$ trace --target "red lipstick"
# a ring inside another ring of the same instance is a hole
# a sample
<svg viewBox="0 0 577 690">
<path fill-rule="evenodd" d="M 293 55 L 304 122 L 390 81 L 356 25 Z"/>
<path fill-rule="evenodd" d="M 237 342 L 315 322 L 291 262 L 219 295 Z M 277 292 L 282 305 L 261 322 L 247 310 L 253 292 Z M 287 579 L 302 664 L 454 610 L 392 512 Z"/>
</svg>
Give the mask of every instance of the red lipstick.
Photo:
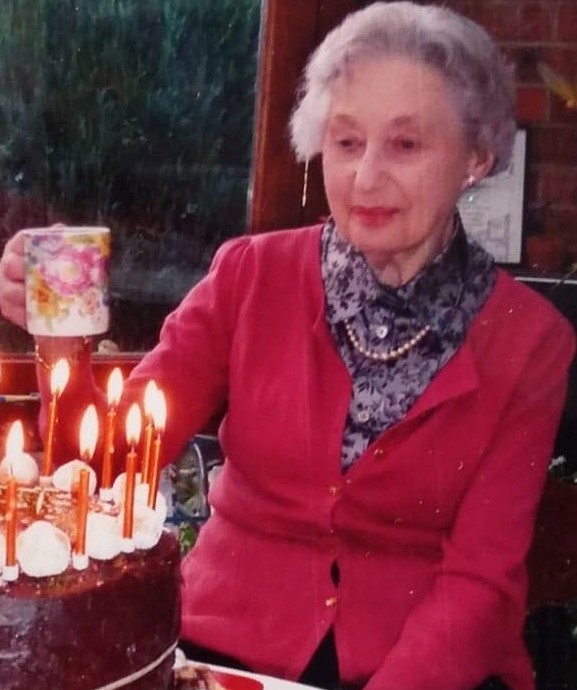
<svg viewBox="0 0 577 690">
<path fill-rule="evenodd" d="M 379 206 L 352 206 L 351 214 L 358 220 L 365 225 L 375 227 L 389 222 L 398 212 L 398 208 Z"/>
</svg>

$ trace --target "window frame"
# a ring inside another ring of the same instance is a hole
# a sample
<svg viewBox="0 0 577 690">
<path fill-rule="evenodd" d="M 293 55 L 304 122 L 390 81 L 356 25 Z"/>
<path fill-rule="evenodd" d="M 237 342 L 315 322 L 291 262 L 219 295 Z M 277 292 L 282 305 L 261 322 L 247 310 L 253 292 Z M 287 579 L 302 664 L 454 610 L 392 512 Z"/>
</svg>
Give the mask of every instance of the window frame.
<svg viewBox="0 0 577 690">
<path fill-rule="evenodd" d="M 309 166 L 306 205 L 302 206 L 305 165 L 297 163 L 290 146 L 288 124 L 301 76 L 309 55 L 324 35 L 348 13 L 363 4 L 361 0 L 293 0 L 289 3 L 285 0 L 263 0 L 255 111 L 253 157 L 248 206 L 248 232 L 255 233 L 319 222 L 327 213 L 320 162 L 317 157 Z"/>
</svg>

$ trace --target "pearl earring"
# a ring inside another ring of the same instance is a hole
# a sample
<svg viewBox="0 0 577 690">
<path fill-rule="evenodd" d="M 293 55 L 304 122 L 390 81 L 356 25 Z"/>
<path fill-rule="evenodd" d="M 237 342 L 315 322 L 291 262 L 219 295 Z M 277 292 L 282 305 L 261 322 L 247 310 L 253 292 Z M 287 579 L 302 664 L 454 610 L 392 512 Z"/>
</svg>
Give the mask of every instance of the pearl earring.
<svg viewBox="0 0 577 690">
<path fill-rule="evenodd" d="M 474 175 L 472 174 L 470 174 L 467 179 L 466 184 L 467 188 L 473 187 L 476 182 L 476 179 Z"/>
</svg>

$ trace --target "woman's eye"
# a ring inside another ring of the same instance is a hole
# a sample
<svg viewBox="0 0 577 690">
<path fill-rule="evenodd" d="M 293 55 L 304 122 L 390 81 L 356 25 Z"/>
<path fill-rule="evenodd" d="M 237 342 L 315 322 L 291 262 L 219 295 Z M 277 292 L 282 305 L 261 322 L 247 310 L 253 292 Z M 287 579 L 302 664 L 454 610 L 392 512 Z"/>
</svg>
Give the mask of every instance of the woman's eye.
<svg viewBox="0 0 577 690">
<path fill-rule="evenodd" d="M 358 147 L 359 143 L 358 139 L 351 137 L 339 137 L 336 139 L 336 143 L 339 148 L 346 151 L 350 151 L 355 149 Z"/>
<path fill-rule="evenodd" d="M 396 150 L 403 152 L 411 152 L 417 150 L 419 146 L 418 141 L 412 138 L 406 137 L 400 137 L 393 140 L 392 143 L 392 147 Z"/>
</svg>

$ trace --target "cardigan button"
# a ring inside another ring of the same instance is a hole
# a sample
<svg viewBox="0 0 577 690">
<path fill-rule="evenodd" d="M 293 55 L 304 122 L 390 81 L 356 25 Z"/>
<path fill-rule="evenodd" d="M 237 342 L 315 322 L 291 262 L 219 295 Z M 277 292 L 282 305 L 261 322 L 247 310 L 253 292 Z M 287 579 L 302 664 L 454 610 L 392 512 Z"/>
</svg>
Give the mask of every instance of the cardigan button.
<svg viewBox="0 0 577 690">
<path fill-rule="evenodd" d="M 336 605 L 337 603 L 337 597 L 335 596 L 331 597 L 330 597 L 325 600 L 325 606 L 328 607 L 332 607 Z"/>
<path fill-rule="evenodd" d="M 335 496 L 341 491 L 341 487 L 337 485 L 331 485 L 329 488 L 329 493 L 331 496 Z"/>
<path fill-rule="evenodd" d="M 382 459 L 385 455 L 385 450 L 381 447 L 379 447 L 374 450 L 374 457 L 378 459 Z"/>
</svg>

